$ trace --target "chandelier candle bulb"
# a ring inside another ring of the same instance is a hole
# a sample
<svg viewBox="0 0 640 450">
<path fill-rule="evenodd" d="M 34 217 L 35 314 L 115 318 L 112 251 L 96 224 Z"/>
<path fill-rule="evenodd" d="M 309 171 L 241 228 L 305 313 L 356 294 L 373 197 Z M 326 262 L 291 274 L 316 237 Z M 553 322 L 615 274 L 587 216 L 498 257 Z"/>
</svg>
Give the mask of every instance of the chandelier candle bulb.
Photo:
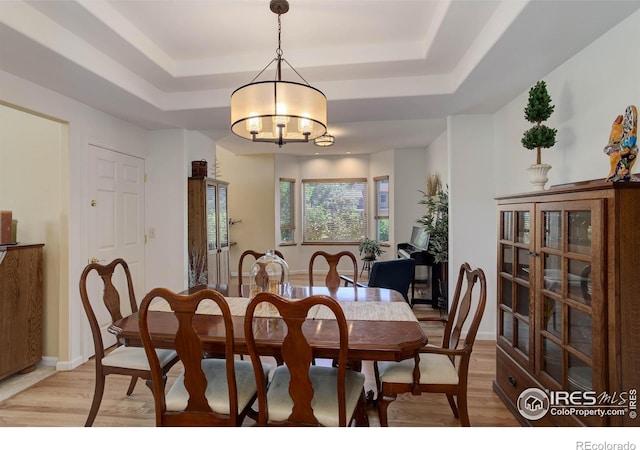
<svg viewBox="0 0 640 450">
<path fill-rule="evenodd" d="M 250 117 L 247 121 L 247 126 L 246 124 L 247 130 L 252 134 L 256 133 L 255 134 L 259 133 L 262 129 L 262 122 L 261 118 L 257 117 L 257 113 L 253 112 L 251 114 L 250 112 Z"/>
<path fill-rule="evenodd" d="M 312 122 L 308 119 L 304 118 L 300 118 L 298 122 L 298 127 L 300 132 L 304 134 L 309 134 L 312 132 L 313 128 Z"/>
</svg>

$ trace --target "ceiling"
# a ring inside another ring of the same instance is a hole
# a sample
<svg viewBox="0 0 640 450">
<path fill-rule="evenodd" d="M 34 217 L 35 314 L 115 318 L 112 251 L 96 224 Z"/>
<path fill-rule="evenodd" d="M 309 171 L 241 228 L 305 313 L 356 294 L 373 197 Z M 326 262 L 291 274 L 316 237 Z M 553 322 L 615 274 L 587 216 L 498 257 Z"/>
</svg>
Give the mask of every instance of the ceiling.
<svg viewBox="0 0 640 450">
<path fill-rule="evenodd" d="M 0 69 L 16 75 L 148 129 L 181 128 L 200 131 L 216 139 L 219 145 L 237 154 L 285 152 L 296 155 L 370 153 L 391 149 L 424 148 L 445 130 L 447 115 L 494 112 L 640 7 L 640 0 L 563 1 L 475 0 L 290 0 L 290 11 L 282 16 L 282 56 L 313 86 L 323 91 L 328 100 L 328 131 L 336 137 L 336 145 L 325 149 L 308 144 L 288 144 L 279 149 L 275 144 L 249 142 L 231 134 L 229 104 L 232 91 L 252 80 L 277 54 L 277 16 L 269 10 L 269 0 L 7 1 L 0 1 Z M 285 70 L 282 79 L 299 81 L 294 73 Z"/>
</svg>

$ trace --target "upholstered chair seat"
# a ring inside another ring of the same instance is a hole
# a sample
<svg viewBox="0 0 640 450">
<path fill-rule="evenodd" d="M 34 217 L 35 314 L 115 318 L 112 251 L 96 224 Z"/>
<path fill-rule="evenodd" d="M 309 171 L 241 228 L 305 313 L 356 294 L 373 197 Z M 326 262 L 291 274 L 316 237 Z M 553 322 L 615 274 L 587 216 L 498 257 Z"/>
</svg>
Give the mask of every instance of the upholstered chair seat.
<svg viewBox="0 0 640 450">
<path fill-rule="evenodd" d="M 138 370 L 143 370 L 150 371 L 150 366 L 144 348 L 140 347 L 129 347 L 121 346 L 116 348 L 101 359 L 103 367 L 117 367 Z M 177 355 L 175 350 L 161 350 L 156 350 L 161 367 L 169 364 Z"/>
<path fill-rule="evenodd" d="M 226 363 L 224 359 L 203 359 L 201 365 L 206 378 L 207 384 L 205 395 L 210 407 L 214 412 L 229 415 L 229 404 L 228 385 L 226 377 Z M 236 361 L 235 368 L 238 404 L 238 409 L 243 410 L 255 397 L 257 388 L 252 363 L 248 361 Z M 178 377 L 166 394 L 166 411 L 185 411 L 189 399 L 189 395 L 184 383 L 184 371 Z M 266 363 L 263 367 L 266 377 L 272 367 Z"/>
<path fill-rule="evenodd" d="M 338 416 L 338 395 L 337 391 L 338 375 L 338 369 L 333 367 L 311 366 L 308 370 L 314 393 L 311 403 L 314 414 L 321 425 L 329 427 L 339 427 Z M 267 402 L 269 406 L 269 421 L 285 422 L 291 414 L 293 406 L 293 401 L 289 395 L 290 375 L 288 368 L 284 365 L 275 369 L 267 393 Z M 345 402 L 347 411 L 354 411 L 357 405 L 364 386 L 365 377 L 363 373 L 347 370 L 345 380 Z"/>
<path fill-rule="evenodd" d="M 420 362 L 419 366 L 420 372 L 419 384 L 442 384 L 457 385 L 459 381 L 457 369 L 451 361 L 448 356 L 440 354 L 424 353 L 420 353 Z M 407 383 L 411 384 L 413 381 L 413 371 L 415 366 L 413 358 L 398 362 L 378 362 L 379 378 L 381 382 L 390 383 Z M 438 348 L 429 345 L 425 348 Z"/>
</svg>

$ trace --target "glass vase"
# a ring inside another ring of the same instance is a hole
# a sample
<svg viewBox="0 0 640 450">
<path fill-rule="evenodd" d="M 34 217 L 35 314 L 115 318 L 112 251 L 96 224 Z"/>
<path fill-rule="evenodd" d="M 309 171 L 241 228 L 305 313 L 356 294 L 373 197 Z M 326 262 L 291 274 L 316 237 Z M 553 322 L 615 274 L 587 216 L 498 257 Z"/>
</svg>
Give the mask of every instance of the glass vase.
<svg viewBox="0 0 640 450">
<path fill-rule="evenodd" d="M 289 297 L 290 290 L 289 277 L 289 267 L 285 260 L 276 255 L 274 249 L 268 249 L 264 255 L 256 260 L 252 266 L 250 272 L 250 298 L 261 292 L 268 292 L 277 294 L 284 297 Z"/>
</svg>

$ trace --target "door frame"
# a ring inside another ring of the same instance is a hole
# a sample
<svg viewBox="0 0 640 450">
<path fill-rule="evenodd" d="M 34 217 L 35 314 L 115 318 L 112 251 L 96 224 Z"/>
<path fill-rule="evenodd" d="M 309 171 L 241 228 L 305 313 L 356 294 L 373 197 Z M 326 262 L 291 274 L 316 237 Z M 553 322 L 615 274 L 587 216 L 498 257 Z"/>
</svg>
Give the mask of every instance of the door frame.
<svg viewBox="0 0 640 450">
<path fill-rule="evenodd" d="M 83 187 L 82 229 L 84 234 L 83 244 L 83 258 L 80 265 L 82 270 L 89 263 L 92 256 L 90 253 L 91 246 L 89 241 L 90 237 L 90 230 L 91 198 L 89 186 L 89 169 L 90 159 L 89 157 L 90 147 L 97 147 L 111 152 L 141 160 L 146 174 L 146 166 L 147 162 L 145 157 L 125 152 L 118 148 L 95 139 L 86 139 L 84 145 L 84 154 L 82 183 Z M 80 350 L 82 358 L 82 363 L 86 361 L 94 355 L 94 346 L 92 334 L 86 314 L 83 308 L 79 306 L 81 319 L 79 331 L 80 345 Z M 142 228 L 146 231 L 146 184 L 144 188 L 145 194 L 145 200 L 141 206 L 143 208 L 142 215 L 143 219 Z M 146 249 L 142 253 L 140 261 L 141 266 L 140 274 L 145 277 L 146 255 Z M 136 292 L 136 301 L 140 301 L 139 297 L 140 293 Z M 143 279 L 141 284 L 145 287 L 145 280 Z M 122 299 L 128 303 L 126 298 Z M 78 273 L 78 280 L 81 273 Z"/>
</svg>

